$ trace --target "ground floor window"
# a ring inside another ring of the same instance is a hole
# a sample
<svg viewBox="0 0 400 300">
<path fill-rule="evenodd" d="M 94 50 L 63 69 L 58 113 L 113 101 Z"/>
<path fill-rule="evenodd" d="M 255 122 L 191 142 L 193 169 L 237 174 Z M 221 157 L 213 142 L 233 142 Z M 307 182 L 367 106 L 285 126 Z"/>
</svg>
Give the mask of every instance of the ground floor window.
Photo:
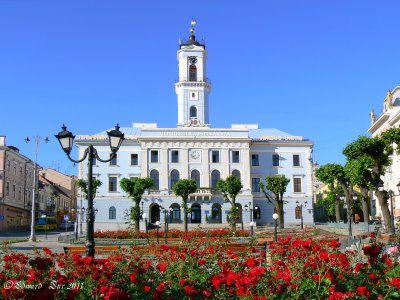
<svg viewBox="0 0 400 300">
<path fill-rule="evenodd" d="M 191 208 L 191 223 L 201 223 L 201 209 L 200 205 L 196 204 L 193 204 Z"/>
</svg>

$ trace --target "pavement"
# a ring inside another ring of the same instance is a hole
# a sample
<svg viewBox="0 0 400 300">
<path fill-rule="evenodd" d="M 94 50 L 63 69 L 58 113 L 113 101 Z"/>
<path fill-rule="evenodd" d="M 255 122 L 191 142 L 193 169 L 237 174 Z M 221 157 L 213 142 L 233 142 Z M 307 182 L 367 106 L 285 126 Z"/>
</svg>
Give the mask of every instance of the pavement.
<svg viewBox="0 0 400 300">
<path fill-rule="evenodd" d="M 10 251 L 15 252 L 21 252 L 25 254 L 34 254 L 36 250 L 42 249 L 43 247 L 47 247 L 52 251 L 56 253 L 60 253 L 64 252 L 63 247 L 71 244 L 57 242 L 60 233 L 55 233 L 53 232 L 46 235 L 41 233 L 36 234 L 36 242 L 28 241 L 21 242 L 15 243 L 10 244 L 9 247 Z M 22 235 L 17 238 L 22 238 L 31 236 L 28 234 L 27 236 Z M 8 240 L 2 236 L 1 242 Z M 10 237 L 9 240 L 13 240 Z"/>
</svg>

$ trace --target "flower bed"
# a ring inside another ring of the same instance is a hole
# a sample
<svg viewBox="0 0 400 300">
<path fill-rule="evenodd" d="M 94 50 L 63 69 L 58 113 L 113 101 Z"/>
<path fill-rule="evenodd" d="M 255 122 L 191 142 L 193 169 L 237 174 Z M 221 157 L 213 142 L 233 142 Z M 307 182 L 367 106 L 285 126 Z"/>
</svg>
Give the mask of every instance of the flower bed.
<svg viewBox="0 0 400 300">
<path fill-rule="evenodd" d="M 258 299 L 398 299 L 400 286 L 400 265 L 387 254 L 382 254 L 382 246 L 372 237 L 370 244 L 364 246 L 365 261 L 361 262 L 353 260 L 358 256 L 352 252 L 341 253 L 338 249 L 340 245 L 336 240 L 326 243 L 319 243 L 313 240 L 286 237 L 271 245 L 267 256 L 271 256 L 272 263 L 268 265 L 265 253 L 242 255 L 225 250 L 223 242 L 205 243 L 188 243 L 188 247 L 164 246 L 164 252 L 152 258 L 140 256 L 133 251 L 127 250 L 104 259 L 83 258 L 78 255 L 68 256 L 53 253 L 45 248 L 32 258 L 22 254 L 12 253 L 4 256 L 0 276 L 3 299 Z"/>
<path fill-rule="evenodd" d="M 183 240 L 187 240 L 195 238 L 206 237 L 243 237 L 250 236 L 250 231 L 246 230 L 238 230 L 233 234 L 231 230 L 227 229 L 217 229 L 213 230 L 192 230 L 187 232 L 179 230 L 168 230 L 168 237 L 173 238 L 182 238 Z M 118 231 L 99 231 L 95 232 L 95 238 L 126 239 L 140 239 L 138 238 L 146 239 L 146 232 L 142 231 L 138 233 L 132 231 L 124 230 Z M 157 235 L 157 230 L 152 230 L 147 233 L 149 238 L 155 239 Z M 159 231 L 159 236 L 162 237 L 164 236 L 164 231 Z"/>
</svg>

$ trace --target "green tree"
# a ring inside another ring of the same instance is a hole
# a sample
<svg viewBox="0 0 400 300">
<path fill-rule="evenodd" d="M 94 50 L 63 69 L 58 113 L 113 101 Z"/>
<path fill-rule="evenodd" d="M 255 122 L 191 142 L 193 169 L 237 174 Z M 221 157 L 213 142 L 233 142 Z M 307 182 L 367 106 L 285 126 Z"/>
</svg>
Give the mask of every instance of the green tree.
<svg viewBox="0 0 400 300">
<path fill-rule="evenodd" d="M 335 211 L 336 223 L 340 223 L 340 211 L 341 203 L 337 187 L 339 186 L 339 180 L 342 180 L 345 176 L 345 174 L 342 166 L 338 164 L 333 163 L 324 165 L 317 169 L 315 173 L 318 180 L 328 185 L 331 193 L 330 198 L 332 201 L 334 198 L 335 207 Z"/>
<path fill-rule="evenodd" d="M 217 183 L 217 187 L 223 195 L 225 202 L 231 203 L 231 208 L 229 212 L 229 222 L 231 226 L 232 231 L 235 232 L 236 230 L 236 224 L 239 217 L 240 209 L 236 205 L 236 198 L 239 193 L 243 187 L 239 178 L 233 175 L 228 177 L 224 180 L 219 180 Z"/>
<path fill-rule="evenodd" d="M 349 159 L 344 168 L 346 173 L 353 185 L 355 185 L 359 188 L 361 196 L 361 204 L 364 218 L 364 222 L 368 223 L 370 212 L 370 199 L 369 192 L 371 189 L 371 174 L 370 170 L 372 169 L 374 162 L 369 156 L 363 156 L 357 159 Z"/>
<path fill-rule="evenodd" d="M 368 161 L 369 167 L 365 172 L 365 177 L 369 180 L 369 185 L 374 191 L 380 205 L 384 221 L 386 228 L 390 231 L 392 230 L 392 226 L 388 204 L 389 194 L 385 189 L 379 190 L 383 183 L 381 177 L 385 175 L 387 168 L 391 163 L 391 156 L 394 150 L 393 145 L 394 144 L 400 145 L 400 128 L 392 128 L 383 133 L 380 137 L 373 137 L 361 136 L 353 142 L 347 145 L 343 152 L 343 154 L 347 157 L 349 161 L 358 160 L 363 160 Z M 399 147 L 397 147 L 397 154 L 400 150 Z"/>
<path fill-rule="evenodd" d="M 323 206 L 326 210 L 328 214 L 328 219 L 331 220 L 335 220 L 336 222 L 336 201 L 339 197 L 338 195 L 342 194 L 342 189 L 337 187 L 334 191 L 329 190 L 322 195 L 318 195 L 316 203 L 321 206 Z M 342 202 L 340 202 L 340 210 L 342 207 Z"/>
<path fill-rule="evenodd" d="M 135 225 L 135 232 L 139 232 L 140 230 L 139 224 L 140 220 L 140 204 L 143 195 L 146 190 L 150 188 L 154 185 L 154 180 L 150 178 L 124 178 L 120 180 L 120 185 L 123 191 L 127 193 L 130 198 L 134 201 L 134 206 L 132 210 L 131 208 L 130 218 L 134 221 Z"/>
<path fill-rule="evenodd" d="M 184 210 L 184 229 L 187 233 L 188 229 L 188 223 L 187 221 L 190 210 L 188 207 L 187 202 L 189 198 L 189 195 L 195 192 L 196 192 L 197 189 L 196 180 L 180 179 L 173 185 L 173 190 L 176 196 L 178 196 L 182 197 L 182 206 Z"/>
<path fill-rule="evenodd" d="M 86 200 L 87 198 L 88 192 L 87 187 L 88 189 L 88 181 L 83 179 L 78 179 L 76 182 L 76 184 L 82 191 L 84 194 Z M 92 182 L 93 196 L 95 196 L 98 188 L 99 187 L 103 184 L 102 183 L 101 181 L 97 179 L 93 179 Z"/>
<path fill-rule="evenodd" d="M 265 176 L 265 185 L 261 181 L 259 184 L 260 187 L 268 201 L 274 204 L 276 210 L 279 217 L 279 224 L 281 229 L 285 228 L 284 227 L 284 213 L 283 206 L 284 204 L 283 195 L 286 191 L 287 186 L 291 180 L 284 176 Z M 272 192 L 273 196 L 271 196 L 269 192 Z"/>
</svg>

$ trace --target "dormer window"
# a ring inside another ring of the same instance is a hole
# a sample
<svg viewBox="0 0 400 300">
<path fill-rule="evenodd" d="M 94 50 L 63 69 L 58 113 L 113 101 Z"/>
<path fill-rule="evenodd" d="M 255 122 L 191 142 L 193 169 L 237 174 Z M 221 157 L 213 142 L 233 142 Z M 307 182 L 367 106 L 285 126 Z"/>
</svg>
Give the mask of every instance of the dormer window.
<svg viewBox="0 0 400 300">
<path fill-rule="evenodd" d="M 195 106 L 191 106 L 190 109 L 190 118 L 197 118 L 197 108 Z"/>
</svg>

